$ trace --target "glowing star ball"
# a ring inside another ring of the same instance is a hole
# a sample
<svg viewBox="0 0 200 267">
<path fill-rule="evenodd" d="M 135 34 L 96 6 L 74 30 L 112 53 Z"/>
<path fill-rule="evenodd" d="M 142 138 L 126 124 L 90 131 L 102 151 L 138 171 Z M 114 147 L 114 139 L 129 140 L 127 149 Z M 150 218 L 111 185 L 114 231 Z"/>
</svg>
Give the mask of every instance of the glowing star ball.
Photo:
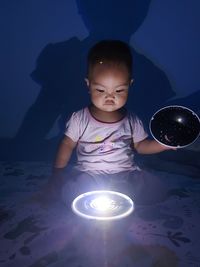
<svg viewBox="0 0 200 267">
<path fill-rule="evenodd" d="M 92 191 L 79 195 L 72 203 L 72 208 L 73 212 L 79 216 L 83 217 L 87 219 L 102 220 L 116 220 L 121 219 L 129 215 L 133 212 L 134 208 L 133 202 L 127 195 L 113 191 L 109 191 L 101 190 L 99 191 Z"/>
<path fill-rule="evenodd" d="M 161 109 L 156 112 L 153 116 L 150 121 L 150 126 L 149 126 L 151 133 L 155 140 L 162 144 L 166 146 L 173 147 L 185 147 L 191 144 L 199 137 L 200 133 L 200 120 L 198 116 L 191 110 L 185 107 L 181 106 L 174 105 L 172 106 L 168 106 Z"/>
</svg>

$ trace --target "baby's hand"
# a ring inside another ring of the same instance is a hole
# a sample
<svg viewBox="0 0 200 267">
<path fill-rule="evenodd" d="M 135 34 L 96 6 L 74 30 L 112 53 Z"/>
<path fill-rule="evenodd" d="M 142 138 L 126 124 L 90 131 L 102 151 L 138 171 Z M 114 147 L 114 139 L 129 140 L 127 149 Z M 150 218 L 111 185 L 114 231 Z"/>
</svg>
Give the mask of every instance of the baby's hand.
<svg viewBox="0 0 200 267">
<path fill-rule="evenodd" d="M 163 151 L 173 150 L 175 151 L 179 148 L 170 146 L 161 145 L 163 149 Z"/>
<path fill-rule="evenodd" d="M 37 203 L 43 206 L 51 205 L 52 204 L 59 201 L 60 199 L 62 185 L 60 182 L 60 180 L 57 180 L 56 177 L 52 178 L 51 176 L 47 184 L 43 186 L 43 188 L 37 193 L 32 196 L 30 202 L 35 203 Z"/>
</svg>

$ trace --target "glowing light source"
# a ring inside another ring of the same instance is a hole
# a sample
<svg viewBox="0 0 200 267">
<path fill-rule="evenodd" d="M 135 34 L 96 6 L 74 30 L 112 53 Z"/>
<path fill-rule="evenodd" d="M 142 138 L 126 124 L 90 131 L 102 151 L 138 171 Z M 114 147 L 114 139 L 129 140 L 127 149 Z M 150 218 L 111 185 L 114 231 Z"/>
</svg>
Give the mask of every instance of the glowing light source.
<svg viewBox="0 0 200 267">
<path fill-rule="evenodd" d="M 168 147 L 181 148 L 188 146 L 195 142 L 199 138 L 200 134 L 200 119 L 196 113 L 190 109 L 183 106 L 173 105 L 171 106 L 167 106 L 157 111 L 152 117 L 149 125 L 150 131 L 154 139 L 158 142 Z"/>
<path fill-rule="evenodd" d="M 177 120 L 177 122 L 182 123 L 183 122 L 183 118 L 182 117 L 178 117 Z"/>
<path fill-rule="evenodd" d="M 100 197 L 99 197 L 95 199 L 91 202 L 91 206 L 92 206 L 98 210 L 102 211 L 106 211 L 110 209 L 112 206 L 112 200 L 106 197 L 102 196 Z"/>
<path fill-rule="evenodd" d="M 134 205 L 132 200 L 126 195 L 115 191 L 109 191 L 102 190 L 98 191 L 93 191 L 82 194 L 75 198 L 72 204 L 72 208 L 73 212 L 79 216 L 83 217 L 87 219 L 104 220 L 117 220 L 125 217 L 132 213 L 134 209 Z"/>
</svg>

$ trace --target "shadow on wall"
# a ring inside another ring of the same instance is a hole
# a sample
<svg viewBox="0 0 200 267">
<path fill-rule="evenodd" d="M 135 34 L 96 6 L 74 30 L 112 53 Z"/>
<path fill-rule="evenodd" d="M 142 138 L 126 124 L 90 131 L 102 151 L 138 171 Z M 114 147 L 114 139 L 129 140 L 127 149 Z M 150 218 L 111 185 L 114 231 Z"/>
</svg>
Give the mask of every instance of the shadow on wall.
<svg viewBox="0 0 200 267">
<path fill-rule="evenodd" d="M 41 88 L 36 100 L 26 113 L 18 132 L 14 139 L 4 144 L 4 150 L 2 156 L 7 159 L 11 158 L 27 160 L 52 159 L 55 153 L 56 147 L 64 129 L 66 119 L 75 111 L 85 106 L 89 103 L 89 99 L 86 87 L 84 83 L 84 79 L 86 75 L 86 56 L 89 48 L 98 41 L 104 39 L 120 39 L 129 43 L 131 37 L 140 26 L 146 17 L 151 0 L 124 0 L 126 1 L 115 0 L 115 7 L 113 8 L 113 0 L 94 1 L 90 0 L 77 0 L 78 9 L 89 32 L 89 36 L 81 41 L 75 37 L 59 43 L 49 44 L 43 49 L 38 57 L 36 67 L 31 74 L 33 81 L 39 84 Z M 132 49 L 134 62 L 133 75 L 135 82 L 131 90 L 127 106 L 131 110 L 135 111 L 140 117 L 147 127 L 151 117 L 156 110 L 164 105 L 164 103 L 175 95 L 165 74 L 148 59 L 144 56 Z M 49 140 L 45 138 L 58 118 L 60 133 L 58 136 Z"/>
</svg>

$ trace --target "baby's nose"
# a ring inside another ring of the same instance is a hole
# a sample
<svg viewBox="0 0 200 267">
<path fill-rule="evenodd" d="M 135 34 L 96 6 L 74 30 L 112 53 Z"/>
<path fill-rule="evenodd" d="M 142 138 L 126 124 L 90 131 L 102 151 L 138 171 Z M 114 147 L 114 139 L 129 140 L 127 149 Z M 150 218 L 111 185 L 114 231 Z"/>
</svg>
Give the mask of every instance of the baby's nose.
<svg viewBox="0 0 200 267">
<path fill-rule="evenodd" d="M 106 95 L 106 98 L 115 98 L 115 94 L 113 92 L 111 93 L 108 92 Z"/>
</svg>

